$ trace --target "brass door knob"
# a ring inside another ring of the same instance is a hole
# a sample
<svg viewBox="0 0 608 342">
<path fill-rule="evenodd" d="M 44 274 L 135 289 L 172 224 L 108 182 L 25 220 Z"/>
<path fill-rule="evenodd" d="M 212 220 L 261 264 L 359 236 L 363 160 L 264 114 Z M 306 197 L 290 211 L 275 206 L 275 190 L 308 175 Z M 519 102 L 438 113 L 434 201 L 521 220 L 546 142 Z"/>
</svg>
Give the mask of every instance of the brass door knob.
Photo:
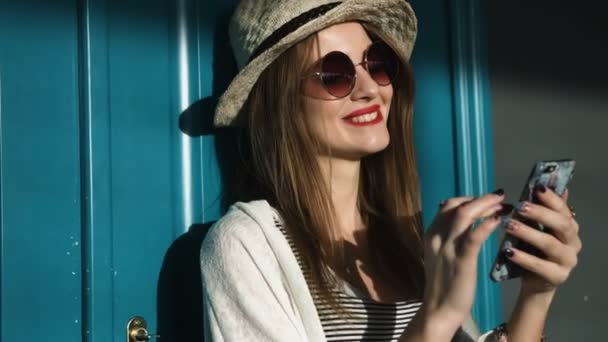
<svg viewBox="0 0 608 342">
<path fill-rule="evenodd" d="M 127 342 L 146 342 L 153 338 L 158 338 L 161 336 L 154 334 L 149 334 L 147 328 L 147 322 L 143 317 L 139 316 L 133 316 L 129 321 L 127 325 Z"/>
</svg>

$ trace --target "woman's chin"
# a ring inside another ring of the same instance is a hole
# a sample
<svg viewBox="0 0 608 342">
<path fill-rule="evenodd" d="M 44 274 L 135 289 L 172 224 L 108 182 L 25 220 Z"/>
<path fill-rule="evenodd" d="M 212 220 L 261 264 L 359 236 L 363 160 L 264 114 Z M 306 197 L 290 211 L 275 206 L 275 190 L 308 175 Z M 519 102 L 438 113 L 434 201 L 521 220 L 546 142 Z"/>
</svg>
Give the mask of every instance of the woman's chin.
<svg viewBox="0 0 608 342">
<path fill-rule="evenodd" d="M 388 134 L 386 136 L 376 137 L 367 141 L 365 144 L 361 144 L 361 152 L 365 155 L 369 155 L 377 153 L 382 151 L 388 147 L 389 141 Z"/>
<path fill-rule="evenodd" d="M 364 145 L 359 145 L 350 149 L 346 149 L 334 150 L 333 158 L 334 157 L 351 160 L 359 160 L 371 155 L 378 153 L 386 149 L 389 143 L 388 139 L 385 141 L 378 141 Z"/>
</svg>

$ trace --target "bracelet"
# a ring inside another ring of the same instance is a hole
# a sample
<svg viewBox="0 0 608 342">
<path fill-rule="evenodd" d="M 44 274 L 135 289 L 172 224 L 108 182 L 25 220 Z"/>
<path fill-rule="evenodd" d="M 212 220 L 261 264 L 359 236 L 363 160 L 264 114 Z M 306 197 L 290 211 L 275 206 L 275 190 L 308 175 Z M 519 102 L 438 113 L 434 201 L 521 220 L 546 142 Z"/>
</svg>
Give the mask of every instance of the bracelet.
<svg viewBox="0 0 608 342">
<path fill-rule="evenodd" d="M 491 335 L 493 339 L 492 341 L 499 342 L 508 342 L 508 334 L 507 327 L 506 323 L 502 323 L 494 329 L 492 335 Z M 542 334 L 540 342 L 547 342 L 547 339 L 544 333 Z"/>
<path fill-rule="evenodd" d="M 506 323 L 502 323 L 494 329 L 492 334 L 491 336 L 493 337 L 493 341 L 498 342 L 505 342 L 509 341 L 507 339 L 508 335 L 507 330 Z"/>
</svg>

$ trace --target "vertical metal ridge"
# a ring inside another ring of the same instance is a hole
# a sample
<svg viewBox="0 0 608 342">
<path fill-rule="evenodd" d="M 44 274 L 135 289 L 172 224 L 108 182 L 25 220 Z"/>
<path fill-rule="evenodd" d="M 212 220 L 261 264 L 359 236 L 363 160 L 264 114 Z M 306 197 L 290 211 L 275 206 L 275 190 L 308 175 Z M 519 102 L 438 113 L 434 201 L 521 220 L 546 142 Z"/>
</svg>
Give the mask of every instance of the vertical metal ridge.
<svg viewBox="0 0 608 342">
<path fill-rule="evenodd" d="M 80 133 L 81 193 L 81 210 L 82 214 L 81 237 L 82 283 L 81 291 L 82 301 L 82 342 L 108 341 L 107 336 L 113 336 L 114 294 L 114 284 L 111 274 L 114 263 L 111 239 L 113 233 L 111 199 L 111 174 L 112 166 L 109 144 L 109 111 L 99 116 L 104 111 L 99 110 L 96 120 L 101 123 L 101 128 L 93 122 L 94 105 L 93 82 L 97 82 L 107 89 L 107 65 L 108 65 L 105 27 L 98 28 L 101 33 L 99 50 L 105 54 L 105 59 L 101 58 L 95 69 L 101 79 L 94 80 L 92 60 L 93 56 L 92 7 L 98 5 L 96 10 L 103 10 L 95 14 L 103 20 L 107 20 L 105 9 L 106 0 L 78 0 L 79 35 L 78 39 L 79 47 Z M 95 165 L 96 159 L 107 159 L 108 171 L 107 179 L 97 175 Z M 97 91 L 95 97 L 101 101 L 108 100 L 105 91 Z M 100 233 L 95 236 L 95 226 L 101 221 L 107 221 Z M 106 200 L 99 193 L 96 183 L 100 183 L 102 188 L 108 190 Z M 101 307 L 101 303 L 109 306 L 109 311 Z M 103 317 L 102 313 L 110 314 L 110 317 Z"/>
<path fill-rule="evenodd" d="M 476 125 L 475 132 L 477 153 L 476 163 L 477 187 L 482 192 L 489 192 L 494 185 L 493 171 L 493 164 L 491 156 L 493 152 L 491 137 L 491 114 L 487 99 L 489 95 L 488 87 L 487 64 L 484 58 L 483 37 L 481 33 L 480 11 L 481 3 L 476 0 L 472 0 L 468 8 L 468 13 L 466 17 L 471 19 L 468 25 L 470 40 L 471 81 L 473 90 L 471 98 L 474 118 L 472 124 Z M 483 300 L 478 305 L 478 317 L 488 330 L 502 321 L 501 299 L 499 286 L 489 281 L 488 276 L 496 251 L 496 234 L 494 234 L 480 251 L 481 256 L 479 264 L 480 274 L 478 285 L 480 296 Z"/>
<path fill-rule="evenodd" d="M 3 323 L 4 321 L 2 295 L 4 292 L 2 291 L 3 287 L 4 260 L 5 260 L 3 244 L 4 238 L 4 196 L 3 187 L 4 183 L 3 170 L 3 127 L 2 94 L 2 65 L 0 60 L 0 340 L 3 340 Z"/>
<path fill-rule="evenodd" d="M 458 190 L 459 194 L 470 194 L 477 195 L 489 192 L 494 185 L 493 168 L 490 109 L 487 102 L 488 86 L 482 29 L 478 12 L 481 6 L 480 0 L 468 0 L 459 2 L 448 2 L 450 7 L 450 20 L 452 36 L 454 115 L 456 131 Z M 482 248 L 478 275 L 476 301 L 473 310 L 474 315 L 483 330 L 487 330 L 502 321 L 499 287 L 488 280 L 488 273 L 491 266 L 496 248 L 495 233 Z"/>
<path fill-rule="evenodd" d="M 90 69 L 88 30 L 88 20 L 87 16 L 88 0 L 77 0 L 78 36 L 78 49 L 79 53 L 78 60 L 79 111 L 80 139 L 80 169 L 81 207 L 81 254 L 81 337 L 82 341 L 90 341 L 86 333 L 91 330 L 89 326 L 90 318 L 88 310 L 90 307 L 90 298 L 86 291 L 91 281 L 89 277 L 90 272 L 87 272 L 89 259 L 88 253 L 90 246 L 89 240 L 90 220 L 91 213 L 90 210 L 90 170 L 89 165 L 90 155 L 89 150 L 90 144 L 88 138 L 90 134 L 85 134 L 89 125 L 90 101 L 90 78 L 88 73 Z"/>
<path fill-rule="evenodd" d="M 202 137 L 193 137 L 183 132 L 177 124 L 178 118 L 171 116 L 171 137 L 175 154 L 173 170 L 175 186 L 174 195 L 174 209 L 175 213 L 173 233 L 175 237 L 187 232 L 192 224 L 200 221 L 203 217 L 204 197 L 199 191 L 199 184 L 203 186 L 202 178 L 204 170 L 201 154 L 204 153 L 201 143 Z M 175 2 L 170 2 L 173 6 L 172 35 L 172 65 L 171 69 L 174 74 L 173 78 L 176 83 L 175 101 L 172 110 L 172 114 L 183 115 L 200 97 L 199 63 L 198 16 L 197 6 L 199 1 L 191 0 L 179 0 Z"/>
<path fill-rule="evenodd" d="M 178 54 L 179 92 L 180 99 L 179 104 L 179 114 L 187 109 L 190 104 L 190 83 L 189 79 L 190 71 L 189 65 L 190 61 L 189 54 L 188 23 L 189 25 L 186 0 L 178 0 L 177 7 L 177 32 Z M 192 164 L 192 149 L 190 136 L 180 132 L 181 166 L 181 199 L 183 210 L 183 224 L 180 233 L 185 233 L 193 222 L 193 194 L 192 177 L 193 179 Z"/>
</svg>

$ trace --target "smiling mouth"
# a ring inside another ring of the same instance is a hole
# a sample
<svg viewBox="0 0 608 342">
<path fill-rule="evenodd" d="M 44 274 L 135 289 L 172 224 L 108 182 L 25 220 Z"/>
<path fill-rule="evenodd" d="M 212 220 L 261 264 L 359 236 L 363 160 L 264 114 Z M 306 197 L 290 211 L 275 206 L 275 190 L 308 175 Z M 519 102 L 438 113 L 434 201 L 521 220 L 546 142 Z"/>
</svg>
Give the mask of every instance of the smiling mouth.
<svg viewBox="0 0 608 342">
<path fill-rule="evenodd" d="M 363 126 L 372 125 L 380 122 L 384 119 L 379 105 L 366 108 L 356 111 L 345 117 L 343 119 L 346 123 L 357 126 Z"/>
<path fill-rule="evenodd" d="M 357 116 L 350 119 L 348 119 L 356 123 L 368 123 L 373 121 L 377 119 L 380 115 L 378 111 L 376 111 L 376 112 L 368 114 Z"/>
</svg>

